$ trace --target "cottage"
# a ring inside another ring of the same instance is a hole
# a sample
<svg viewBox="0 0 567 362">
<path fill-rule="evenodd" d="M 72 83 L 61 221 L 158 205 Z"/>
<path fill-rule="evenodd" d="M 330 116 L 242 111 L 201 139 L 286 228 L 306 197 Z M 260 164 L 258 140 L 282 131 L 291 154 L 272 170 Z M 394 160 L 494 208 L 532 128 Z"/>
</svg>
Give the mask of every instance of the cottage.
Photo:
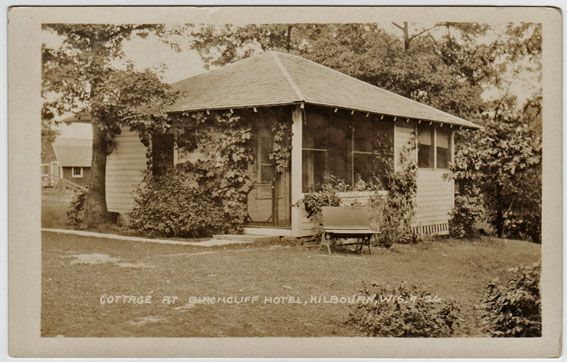
<svg viewBox="0 0 567 362">
<path fill-rule="evenodd" d="M 248 224 L 244 232 L 252 234 L 267 234 L 299 237 L 313 234 L 314 228 L 298 202 L 306 192 L 317 190 L 326 176 L 336 176 L 352 186 L 352 190 L 339 194 L 347 204 L 352 201 L 364 204 L 372 193 L 364 186 L 373 182 L 384 166 L 375 156 L 377 139 L 383 145 L 381 159 L 399 169 L 404 150 L 411 149 L 419 167 L 417 178 L 417 208 L 415 214 L 414 227 L 419 234 L 443 234 L 448 232 L 448 218 L 454 202 L 454 184 L 444 176 L 454 155 L 454 132 L 459 129 L 479 129 L 476 124 L 369 84 L 298 56 L 270 51 L 172 84 L 182 94 L 170 111 L 174 113 L 206 112 L 220 110 L 239 112 L 254 123 L 254 160 L 249 169 L 249 176 L 254 184 L 248 195 Z M 141 180 L 141 173 L 146 167 L 146 152 L 136 133 L 125 130 L 117 137 L 115 150 L 108 156 L 106 180 L 107 203 L 109 210 L 125 215 L 133 206 L 132 190 Z M 258 110 L 271 108 L 270 116 L 281 122 L 291 121 L 291 167 L 284 174 L 276 175 L 273 163 L 267 157 L 273 143 L 273 134 L 267 126 L 266 114 Z M 169 163 L 181 162 L 181 157 L 171 141 Z"/>
<path fill-rule="evenodd" d="M 64 138 L 57 138 L 53 144 L 53 148 L 59 167 L 58 174 L 60 178 L 80 186 L 86 187 L 88 184 L 92 154 L 92 139 Z"/>
</svg>

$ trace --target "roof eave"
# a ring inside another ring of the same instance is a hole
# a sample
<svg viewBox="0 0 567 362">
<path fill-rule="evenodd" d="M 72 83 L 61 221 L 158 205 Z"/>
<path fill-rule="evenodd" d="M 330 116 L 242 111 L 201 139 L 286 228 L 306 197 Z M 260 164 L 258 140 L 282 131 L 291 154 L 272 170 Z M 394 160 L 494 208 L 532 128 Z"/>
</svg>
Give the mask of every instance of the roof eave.
<svg viewBox="0 0 567 362">
<path fill-rule="evenodd" d="M 437 120 L 404 116 L 375 111 L 367 109 L 346 107 L 337 105 L 327 104 L 321 102 L 301 101 L 294 101 L 292 102 L 287 102 L 264 104 L 236 105 L 232 106 L 229 105 L 225 106 L 210 107 L 188 108 L 179 107 L 168 110 L 171 113 L 191 113 L 211 111 L 220 111 L 246 109 L 259 108 L 265 108 L 282 106 L 299 105 L 303 103 L 316 106 L 320 106 L 357 112 L 388 116 L 393 118 L 398 117 L 401 119 L 405 119 L 415 121 L 430 122 L 438 124 L 446 124 L 453 128 L 480 130 L 483 128 L 469 121 L 464 120 L 462 121 L 469 124 L 463 124 L 448 120 Z"/>
</svg>

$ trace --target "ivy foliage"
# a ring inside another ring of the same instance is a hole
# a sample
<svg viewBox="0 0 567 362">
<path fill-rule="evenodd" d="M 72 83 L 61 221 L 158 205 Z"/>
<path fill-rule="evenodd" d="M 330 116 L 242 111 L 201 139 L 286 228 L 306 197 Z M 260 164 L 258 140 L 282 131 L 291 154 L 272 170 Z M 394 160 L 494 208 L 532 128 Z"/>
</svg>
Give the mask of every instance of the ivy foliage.
<svg viewBox="0 0 567 362">
<path fill-rule="evenodd" d="M 254 161 L 253 152 L 254 135 L 256 130 L 251 113 L 241 112 L 218 111 L 213 112 L 182 113 L 174 115 L 171 127 L 168 132 L 173 133 L 182 162 L 159 178 L 149 175 L 139 189 L 135 208 L 131 215 L 132 226 L 140 230 L 178 236 L 201 236 L 206 234 L 206 225 L 209 225 L 210 232 L 220 232 L 224 233 L 241 231 L 248 217 L 247 208 L 248 195 L 253 184 L 249 172 L 249 166 Z M 291 124 L 274 117 L 278 111 L 272 110 L 258 110 L 257 116 L 272 122 L 271 127 L 274 139 L 273 148 L 269 155 L 278 172 L 282 173 L 289 169 L 291 152 Z M 192 208 L 188 215 L 182 216 L 183 208 Z M 194 206 L 194 202 L 208 204 L 200 207 Z M 166 205 L 171 201 L 171 209 Z M 158 220 L 152 222 L 151 218 Z"/>
<path fill-rule="evenodd" d="M 187 161 L 183 164 L 185 171 L 194 174 L 202 192 L 211 196 L 221 201 L 227 224 L 231 230 L 240 230 L 246 221 L 247 213 L 247 195 L 253 185 L 249 177 L 248 166 L 253 160 L 252 143 L 252 127 L 248 118 L 229 112 L 215 112 L 208 114 L 201 112 L 190 115 L 184 115 L 174 124 L 175 132 L 179 133 L 178 144 L 182 153 L 197 152 L 200 156 L 196 159 Z"/>
<path fill-rule="evenodd" d="M 488 284 L 483 302 L 483 316 L 482 323 L 486 331 L 495 337 L 538 337 L 542 335 L 541 307 L 540 280 L 541 265 L 537 264 L 530 267 L 523 267 L 515 268 L 513 275 L 507 282 L 503 283 L 496 280 Z"/>
<path fill-rule="evenodd" d="M 291 162 L 291 135 L 292 137 L 291 126 L 292 121 L 290 116 L 287 122 L 283 121 L 277 122 L 272 121 L 271 131 L 273 136 L 273 141 L 272 152 L 270 152 L 268 156 L 270 160 L 272 160 L 275 166 L 275 171 L 279 174 L 283 174 L 289 169 Z"/>
</svg>

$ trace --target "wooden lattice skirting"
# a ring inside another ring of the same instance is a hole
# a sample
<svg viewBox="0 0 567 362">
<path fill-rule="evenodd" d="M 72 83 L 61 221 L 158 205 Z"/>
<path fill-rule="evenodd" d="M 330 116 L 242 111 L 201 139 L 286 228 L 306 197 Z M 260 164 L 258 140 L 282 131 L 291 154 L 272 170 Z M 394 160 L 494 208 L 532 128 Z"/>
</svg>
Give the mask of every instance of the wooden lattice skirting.
<svg viewBox="0 0 567 362">
<path fill-rule="evenodd" d="M 448 222 L 444 222 L 444 223 L 425 225 L 414 226 L 413 229 L 414 232 L 419 235 L 445 235 L 449 234 L 449 227 Z"/>
</svg>

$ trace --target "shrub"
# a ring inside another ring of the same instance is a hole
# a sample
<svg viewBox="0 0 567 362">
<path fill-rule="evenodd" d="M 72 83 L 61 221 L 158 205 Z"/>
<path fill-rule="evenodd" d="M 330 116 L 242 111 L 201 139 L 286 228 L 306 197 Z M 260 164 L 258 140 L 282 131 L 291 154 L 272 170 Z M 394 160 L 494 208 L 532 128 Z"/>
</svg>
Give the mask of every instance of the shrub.
<svg viewBox="0 0 567 362">
<path fill-rule="evenodd" d="M 232 219 L 230 212 L 226 212 L 221 200 L 214 198 L 208 190 L 199 186 L 191 174 L 181 169 L 174 168 L 169 170 L 162 176 L 157 177 L 147 174 L 136 192 L 135 205 L 130 214 L 130 223 L 133 228 L 141 232 L 167 236 L 192 237 L 205 237 L 220 232 L 227 232 L 232 224 Z"/>
<path fill-rule="evenodd" d="M 434 295 L 421 285 L 410 285 L 406 283 L 402 283 L 393 288 L 385 287 L 372 284 L 372 292 L 364 284 L 358 299 L 358 303 L 352 306 L 347 322 L 360 328 L 370 336 L 397 337 L 443 337 L 453 335 L 457 327 L 459 310 L 453 300 L 443 300 Z"/>
<path fill-rule="evenodd" d="M 490 282 L 487 287 L 487 291 L 483 303 L 483 328 L 494 337 L 536 337 L 541 336 L 541 299 L 539 286 L 541 269 L 541 265 L 537 264 L 530 267 L 515 268 L 513 277 L 506 283 Z"/>
<path fill-rule="evenodd" d="M 83 190 L 79 190 L 75 192 L 74 196 L 67 211 L 67 216 L 69 224 L 74 225 L 72 226 L 77 226 L 81 225 L 84 217 L 84 210 L 85 202 L 88 190 L 84 188 Z"/>
<path fill-rule="evenodd" d="M 415 209 L 415 199 L 417 191 L 417 168 L 414 164 L 410 163 L 402 171 L 387 171 L 388 197 L 376 192 L 373 196 L 370 201 L 372 213 L 371 217 L 373 223 L 380 232 L 378 238 L 379 244 L 386 247 L 390 247 L 394 243 L 413 243 L 418 240 L 417 235 L 413 232 L 412 225 Z"/>
<path fill-rule="evenodd" d="M 449 227 L 451 236 L 458 238 L 473 238 L 479 236 L 479 231 L 476 226 L 479 221 L 483 219 L 485 214 L 483 205 L 480 196 L 469 194 L 455 195 L 455 206 L 450 214 Z"/>
</svg>

